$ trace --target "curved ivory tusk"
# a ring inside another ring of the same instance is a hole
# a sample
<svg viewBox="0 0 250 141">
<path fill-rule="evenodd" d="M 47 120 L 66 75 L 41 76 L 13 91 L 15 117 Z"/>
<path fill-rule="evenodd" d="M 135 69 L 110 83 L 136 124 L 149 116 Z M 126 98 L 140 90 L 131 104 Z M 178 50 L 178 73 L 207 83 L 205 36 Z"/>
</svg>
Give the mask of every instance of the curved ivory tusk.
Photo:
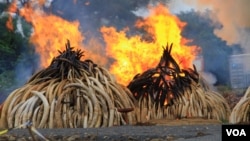
<svg viewBox="0 0 250 141">
<path fill-rule="evenodd" d="M 42 100 L 44 108 L 43 115 L 40 123 L 38 127 L 39 128 L 43 128 L 45 125 L 47 121 L 49 115 L 50 107 L 48 102 L 45 96 L 43 95 L 45 92 L 32 91 L 33 94 L 37 96 Z"/>
</svg>

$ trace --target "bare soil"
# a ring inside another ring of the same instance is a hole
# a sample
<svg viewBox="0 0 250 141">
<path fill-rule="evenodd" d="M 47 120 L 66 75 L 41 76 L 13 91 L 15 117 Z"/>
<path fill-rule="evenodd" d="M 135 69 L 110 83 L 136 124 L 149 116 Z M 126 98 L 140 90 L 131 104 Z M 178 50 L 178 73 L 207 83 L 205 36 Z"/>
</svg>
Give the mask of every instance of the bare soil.
<svg viewBox="0 0 250 141">
<path fill-rule="evenodd" d="M 221 121 L 212 120 L 197 118 L 186 118 L 188 119 L 164 120 L 166 119 L 156 120 L 152 120 L 146 123 L 139 123 L 136 125 L 129 125 L 119 126 L 100 128 L 74 128 L 52 129 L 37 129 L 41 134 L 49 140 L 54 141 L 79 141 L 83 140 L 90 141 L 99 141 L 105 140 L 110 141 L 159 141 L 192 140 L 203 140 L 205 141 L 214 138 L 213 140 L 220 140 L 221 136 Z M 6 134 L 0 136 L 0 141 L 9 141 L 7 140 L 15 141 L 13 140 L 28 141 L 36 140 L 40 141 L 45 140 L 33 133 L 34 139 L 28 129 L 16 129 L 12 130 Z"/>
</svg>

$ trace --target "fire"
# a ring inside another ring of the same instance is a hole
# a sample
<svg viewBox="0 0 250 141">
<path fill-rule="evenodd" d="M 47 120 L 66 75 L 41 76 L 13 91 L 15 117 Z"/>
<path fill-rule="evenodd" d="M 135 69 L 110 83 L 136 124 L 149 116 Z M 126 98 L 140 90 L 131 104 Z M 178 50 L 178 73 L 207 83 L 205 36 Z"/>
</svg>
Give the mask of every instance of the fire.
<svg viewBox="0 0 250 141">
<path fill-rule="evenodd" d="M 171 14 L 167 8 L 162 5 L 158 5 L 155 7 L 151 7 L 149 16 L 142 20 L 138 20 L 135 26 L 139 28 L 144 30 L 150 38 L 150 42 L 145 40 L 144 38 L 138 35 L 127 37 L 126 34 L 127 28 L 121 31 L 117 31 L 114 27 L 102 27 L 101 30 L 104 40 L 106 43 L 106 52 L 109 57 L 115 58 L 115 62 L 111 65 L 110 72 L 116 76 L 117 81 L 125 85 L 127 85 L 137 73 L 141 73 L 148 69 L 156 66 L 159 62 L 160 58 L 162 54 L 162 47 L 164 47 L 168 44 L 173 43 L 174 47 L 172 49 L 171 54 L 179 64 L 180 68 L 185 68 L 192 67 L 192 62 L 195 56 L 194 52 L 196 48 L 195 46 L 189 47 L 184 44 L 188 40 L 181 36 L 182 29 L 185 25 L 185 23 L 181 21 L 175 16 Z"/>
<path fill-rule="evenodd" d="M 8 19 L 6 23 L 6 27 L 10 30 L 13 31 L 14 29 L 13 24 L 12 20 L 13 22 L 12 15 L 11 17 L 9 14 Z"/>
<path fill-rule="evenodd" d="M 13 24 L 13 21 L 12 23 L 13 19 L 11 15 L 11 14 L 16 12 L 17 10 L 17 8 L 16 1 L 13 1 L 13 3 L 11 3 L 7 10 L 10 14 L 9 13 L 8 19 L 6 23 L 6 27 L 11 31 L 15 30 L 14 29 Z"/>
<path fill-rule="evenodd" d="M 15 13 L 17 10 L 17 4 L 16 0 L 14 0 L 10 5 L 8 8 L 8 12 L 13 13 Z"/>
<path fill-rule="evenodd" d="M 80 23 L 77 21 L 73 21 L 71 22 L 52 14 L 48 14 L 43 11 L 42 7 L 46 0 L 40 0 L 32 2 L 26 4 L 23 8 L 19 9 L 19 15 L 23 17 L 25 20 L 31 24 L 33 28 L 33 32 L 30 38 L 30 42 L 35 46 L 36 53 L 40 55 L 40 68 L 44 68 L 50 65 L 52 59 L 56 56 L 58 56 L 59 52 L 65 49 L 65 44 L 69 39 L 72 46 L 76 49 L 83 49 L 83 47 L 90 49 L 86 50 L 85 51 L 83 59 L 87 58 L 99 62 L 99 64 L 105 66 L 107 63 L 107 59 L 99 52 L 103 52 L 102 46 L 97 39 L 94 38 L 90 39 L 86 45 L 83 45 L 84 36 L 82 34 L 80 30 Z M 13 2 L 10 6 L 8 10 L 10 12 L 16 12 L 17 10 L 16 2 Z M 13 29 L 11 16 L 6 25 L 9 29 Z"/>
<path fill-rule="evenodd" d="M 33 28 L 33 32 L 30 38 L 30 43 L 34 44 L 36 52 L 40 55 L 40 67 L 43 68 L 48 66 L 53 58 L 58 55 L 58 50 L 64 50 L 66 41 L 69 40 L 74 47 L 82 47 L 82 42 L 84 38 L 79 29 L 79 22 L 77 21 L 70 22 L 60 17 L 51 14 L 47 14 L 42 11 L 43 10 L 38 9 L 34 9 L 29 5 L 27 5 L 21 9 L 20 10 L 20 15 L 26 19 L 26 21 L 30 22 L 32 24 Z M 44 1 L 39 1 L 39 4 L 43 2 Z"/>
<path fill-rule="evenodd" d="M 104 40 L 106 44 L 106 48 L 105 49 L 106 55 L 114 60 L 110 66 L 109 70 L 116 78 L 119 83 L 126 85 L 131 81 L 136 74 L 144 72 L 144 71 L 157 65 L 162 54 L 162 48 L 169 44 L 173 43 L 174 47 L 171 52 L 172 55 L 179 64 L 181 68 L 191 67 L 194 56 L 194 47 L 187 47 L 184 43 L 188 40 L 181 36 L 181 31 L 185 24 L 185 23 L 181 21 L 175 16 L 170 13 L 167 8 L 162 5 L 158 5 L 158 6 L 150 8 L 150 15 L 142 20 L 138 20 L 135 25 L 136 27 L 145 31 L 144 36 L 136 35 L 128 37 L 125 32 L 130 29 L 125 29 L 121 31 L 117 31 L 114 27 L 102 27 L 100 31 L 103 35 Z M 41 0 L 35 4 L 28 4 L 21 9 L 19 9 L 19 14 L 29 22 L 33 27 L 33 32 L 30 38 L 30 42 L 34 44 L 36 52 L 40 55 L 40 67 L 44 68 L 48 66 L 53 58 L 58 55 L 58 50 L 64 50 L 65 44 L 67 40 L 70 40 L 71 46 L 79 48 L 83 47 L 84 36 L 81 34 L 79 21 L 68 21 L 62 18 L 52 14 L 48 14 L 41 10 L 43 8 L 37 8 L 37 6 L 45 2 Z M 94 41 L 89 43 L 92 45 L 99 45 L 97 46 L 92 46 L 90 50 L 85 54 L 89 55 L 86 58 L 92 59 L 104 65 L 109 64 L 107 57 L 101 56 L 96 53 L 102 49 L 102 45 L 100 45 Z M 16 7 L 13 4 L 10 11 L 16 11 Z M 36 6 L 36 9 L 32 8 Z"/>
<path fill-rule="evenodd" d="M 80 31 L 79 30 L 79 23 L 78 21 L 70 22 L 54 15 L 45 14 L 45 13 L 39 10 L 34 10 L 27 6 L 20 10 L 20 15 L 22 16 L 28 21 L 32 24 L 34 32 L 30 38 L 31 43 L 33 43 L 36 47 L 36 52 L 40 55 L 40 59 L 41 67 L 47 67 L 50 63 L 54 56 L 58 55 L 58 50 L 64 50 L 65 44 L 65 42 L 69 39 L 72 45 L 75 45 L 76 47 L 80 47 L 82 46 L 82 42 L 84 38 Z"/>
</svg>

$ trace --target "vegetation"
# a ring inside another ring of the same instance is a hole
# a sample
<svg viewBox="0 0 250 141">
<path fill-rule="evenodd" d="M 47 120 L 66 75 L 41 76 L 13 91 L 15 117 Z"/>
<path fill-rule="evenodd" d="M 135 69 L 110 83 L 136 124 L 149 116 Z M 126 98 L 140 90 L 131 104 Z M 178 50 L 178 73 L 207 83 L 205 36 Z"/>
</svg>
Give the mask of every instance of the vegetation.
<svg viewBox="0 0 250 141">
<path fill-rule="evenodd" d="M 22 28 L 24 32 L 23 36 L 20 32 L 17 31 L 17 27 L 15 26 L 17 21 L 17 17 L 13 17 L 13 30 L 11 30 L 6 27 L 6 23 L 9 17 L 9 15 L 3 13 L 7 7 L 7 5 L 5 4 L 0 4 L 0 10 L 2 14 L 0 18 L 0 32 L 1 30 L 0 39 L 0 91 L 0 98 L 7 93 L 12 90 L 14 86 L 19 83 L 16 81 L 22 81 L 20 80 L 16 80 L 16 73 L 15 71 L 18 65 L 18 64 L 23 63 L 24 60 L 23 60 L 25 56 L 34 54 L 34 53 L 30 47 L 28 40 L 29 40 L 29 37 L 31 26 L 26 23 L 22 20 Z"/>
</svg>

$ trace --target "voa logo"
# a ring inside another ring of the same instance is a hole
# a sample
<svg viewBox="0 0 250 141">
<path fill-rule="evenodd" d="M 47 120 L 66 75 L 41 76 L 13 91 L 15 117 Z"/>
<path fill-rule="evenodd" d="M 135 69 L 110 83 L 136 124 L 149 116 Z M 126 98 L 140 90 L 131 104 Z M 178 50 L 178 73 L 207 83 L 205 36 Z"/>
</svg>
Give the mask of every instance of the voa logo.
<svg viewBox="0 0 250 141">
<path fill-rule="evenodd" d="M 230 135 L 235 136 L 246 136 L 246 133 L 244 129 L 239 129 L 241 130 L 237 129 L 226 129 L 226 132 L 228 136 L 232 136 Z"/>
</svg>

